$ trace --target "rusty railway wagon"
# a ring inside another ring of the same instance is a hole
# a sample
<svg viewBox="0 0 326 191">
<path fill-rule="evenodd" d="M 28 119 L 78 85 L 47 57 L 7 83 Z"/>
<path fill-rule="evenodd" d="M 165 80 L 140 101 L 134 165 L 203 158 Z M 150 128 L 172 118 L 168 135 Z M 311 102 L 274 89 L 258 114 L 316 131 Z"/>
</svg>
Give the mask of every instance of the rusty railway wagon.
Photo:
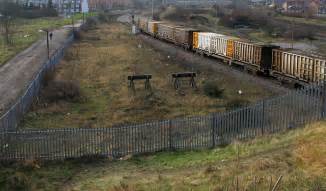
<svg viewBox="0 0 326 191">
<path fill-rule="evenodd" d="M 272 66 L 272 60 L 273 50 L 279 48 L 279 46 L 268 45 L 264 44 L 256 43 L 250 43 L 239 40 L 236 40 L 232 43 L 234 43 L 233 48 L 233 53 L 232 57 L 233 61 L 243 65 L 247 68 L 255 71 L 259 71 L 264 73 L 268 76 L 271 72 Z"/>
<path fill-rule="evenodd" d="M 303 52 L 297 50 L 293 50 L 273 49 L 273 56 L 272 75 L 279 78 L 283 79 L 285 78 L 289 80 L 296 80 L 301 81 L 307 83 L 316 82 L 324 80 L 325 75 L 326 59 L 319 56 L 307 55 Z"/>
<path fill-rule="evenodd" d="M 234 37 L 221 34 L 206 32 L 201 32 L 195 29 L 175 25 L 159 21 L 150 20 L 145 18 L 139 18 L 138 23 L 138 27 L 142 33 L 143 32 L 161 40 L 167 41 L 190 50 L 218 58 L 223 60 L 231 64 L 235 64 L 243 66 L 246 69 L 257 72 L 261 72 L 267 75 L 275 77 L 279 79 L 286 79 L 289 81 L 300 84 L 307 83 L 317 82 L 324 79 L 326 63 L 326 58 L 318 56 L 310 55 L 297 51 L 291 50 L 284 50 L 277 46 L 266 44 L 251 42 Z"/>
<path fill-rule="evenodd" d="M 140 31 L 141 32 L 149 34 L 148 33 L 148 25 L 149 19 L 144 17 L 139 17 L 138 20 L 137 24 L 138 28 Z"/>
</svg>

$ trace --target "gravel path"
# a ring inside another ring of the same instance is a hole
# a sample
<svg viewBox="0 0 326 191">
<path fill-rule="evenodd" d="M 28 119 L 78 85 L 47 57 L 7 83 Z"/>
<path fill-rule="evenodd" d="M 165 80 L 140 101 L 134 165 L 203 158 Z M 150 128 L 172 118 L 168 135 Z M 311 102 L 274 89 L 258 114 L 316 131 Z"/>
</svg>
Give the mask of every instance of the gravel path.
<svg viewBox="0 0 326 191">
<path fill-rule="evenodd" d="M 23 93 L 27 88 L 31 81 L 36 75 L 39 71 L 42 65 L 46 62 L 47 58 L 46 37 L 38 41 L 28 48 L 17 55 L 9 61 L 0 67 L 0 114 L 4 113 Z M 53 37 L 50 43 L 50 51 L 52 55 L 56 49 L 60 48 L 68 36 L 68 35 L 71 30 L 71 26 L 66 26 L 53 32 Z"/>
</svg>

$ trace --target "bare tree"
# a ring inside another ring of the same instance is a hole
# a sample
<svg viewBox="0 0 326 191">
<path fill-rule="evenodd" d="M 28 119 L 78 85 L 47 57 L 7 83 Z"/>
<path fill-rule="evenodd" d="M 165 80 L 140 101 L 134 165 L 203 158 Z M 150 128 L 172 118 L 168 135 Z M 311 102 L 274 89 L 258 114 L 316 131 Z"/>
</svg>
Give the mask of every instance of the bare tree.
<svg viewBox="0 0 326 191">
<path fill-rule="evenodd" d="M 19 10 L 18 5 L 8 0 L 0 0 L 0 31 L 4 38 L 6 44 L 12 44 L 11 37 L 12 31 L 13 33 L 12 29 L 14 25 L 14 19 L 16 15 L 18 15 Z"/>
</svg>

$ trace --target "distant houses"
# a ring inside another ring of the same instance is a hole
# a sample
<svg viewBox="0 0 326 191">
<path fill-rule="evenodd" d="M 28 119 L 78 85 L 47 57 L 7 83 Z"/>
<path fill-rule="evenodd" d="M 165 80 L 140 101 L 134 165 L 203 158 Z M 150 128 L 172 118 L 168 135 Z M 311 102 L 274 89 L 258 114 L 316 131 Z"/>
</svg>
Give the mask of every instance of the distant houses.
<svg viewBox="0 0 326 191">
<path fill-rule="evenodd" d="M 51 6 L 57 10 L 59 14 L 64 15 L 69 15 L 74 13 L 78 13 L 82 12 L 82 5 L 86 6 L 85 3 L 87 4 L 87 8 L 91 11 L 102 10 L 112 9 L 114 7 L 124 6 L 130 4 L 130 0 L 13 0 L 16 2 L 26 7 L 30 7 L 45 8 Z"/>
<path fill-rule="evenodd" d="M 304 15 L 313 16 L 326 16 L 326 0 L 274 0 L 273 4 L 277 9 L 283 13 L 301 16 L 306 16 Z"/>
</svg>

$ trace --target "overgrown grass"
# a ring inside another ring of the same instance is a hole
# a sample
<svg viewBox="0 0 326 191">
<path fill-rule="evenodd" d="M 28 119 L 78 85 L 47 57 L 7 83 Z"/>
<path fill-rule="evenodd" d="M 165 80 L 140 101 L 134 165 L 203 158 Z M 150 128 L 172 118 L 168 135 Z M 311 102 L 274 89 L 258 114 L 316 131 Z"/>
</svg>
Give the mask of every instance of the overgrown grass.
<svg viewBox="0 0 326 191">
<path fill-rule="evenodd" d="M 190 88 L 188 79 L 182 82 L 180 92 L 174 89 L 171 77 L 171 73 L 191 71 L 193 67 L 172 56 L 158 52 L 148 46 L 135 36 L 131 35 L 128 27 L 117 23 L 97 25 L 96 28 L 83 33 L 80 40 L 73 45 L 67 52 L 64 60 L 58 67 L 55 80 L 72 81 L 78 82 L 84 101 L 76 103 L 61 101 L 37 105 L 31 112 L 27 114 L 21 126 L 27 128 L 83 127 L 109 127 L 117 124 L 134 123 L 141 123 L 149 121 L 196 115 L 203 115 L 213 112 L 225 112 L 228 100 L 242 97 L 237 90 L 244 90 L 246 99 L 251 102 L 274 95 L 273 91 L 245 80 L 236 79 L 228 73 L 217 74 L 208 68 L 198 69 L 198 77 L 196 78 L 197 90 Z M 135 81 L 135 94 L 128 86 L 127 76 L 133 74 L 153 74 L 151 82 L 152 90 L 147 92 L 144 88 L 144 81 Z M 216 92 L 214 88 L 213 97 L 207 96 L 202 88 L 206 81 L 213 81 L 217 87 L 223 87 L 223 96 L 216 98 Z"/>
<path fill-rule="evenodd" d="M 119 161 L 99 160 L 77 160 L 47 163 L 40 163 L 33 161 L 27 161 L 21 164 L 2 165 L 0 173 L 0 188 L 11 186 L 10 181 L 13 176 L 23 177 L 16 185 L 26 184 L 35 190 L 228 190 L 254 190 L 268 190 L 270 185 L 274 185 L 277 179 L 283 175 L 278 190 L 312 190 L 316 191 L 325 188 L 326 179 L 326 153 L 325 149 L 326 143 L 326 122 L 318 122 L 305 128 L 268 136 L 245 142 L 235 142 L 230 145 L 216 149 L 185 152 L 166 152 L 149 155 L 125 157 Z"/>
<path fill-rule="evenodd" d="M 304 24 L 315 25 L 325 27 L 326 25 L 326 19 L 322 17 L 318 18 L 308 18 L 294 17 L 283 15 L 277 15 L 277 17 L 275 18 L 291 22 L 294 22 L 300 24 Z"/>
<path fill-rule="evenodd" d="M 33 43 L 42 37 L 46 36 L 45 33 L 39 32 L 40 29 L 56 29 L 62 26 L 72 24 L 72 18 L 63 18 L 60 17 L 56 18 L 47 18 L 27 19 L 19 18 L 14 20 L 13 29 L 12 27 L 13 34 L 11 35 L 11 39 L 14 43 L 11 45 L 7 45 L 4 41 L 3 36 L 0 35 L 0 65 L 4 64 L 7 61 L 18 53 L 30 46 Z M 75 14 L 74 17 L 75 23 L 83 18 L 83 14 Z M 93 16 L 98 13 L 91 13 L 86 16 Z"/>
</svg>

